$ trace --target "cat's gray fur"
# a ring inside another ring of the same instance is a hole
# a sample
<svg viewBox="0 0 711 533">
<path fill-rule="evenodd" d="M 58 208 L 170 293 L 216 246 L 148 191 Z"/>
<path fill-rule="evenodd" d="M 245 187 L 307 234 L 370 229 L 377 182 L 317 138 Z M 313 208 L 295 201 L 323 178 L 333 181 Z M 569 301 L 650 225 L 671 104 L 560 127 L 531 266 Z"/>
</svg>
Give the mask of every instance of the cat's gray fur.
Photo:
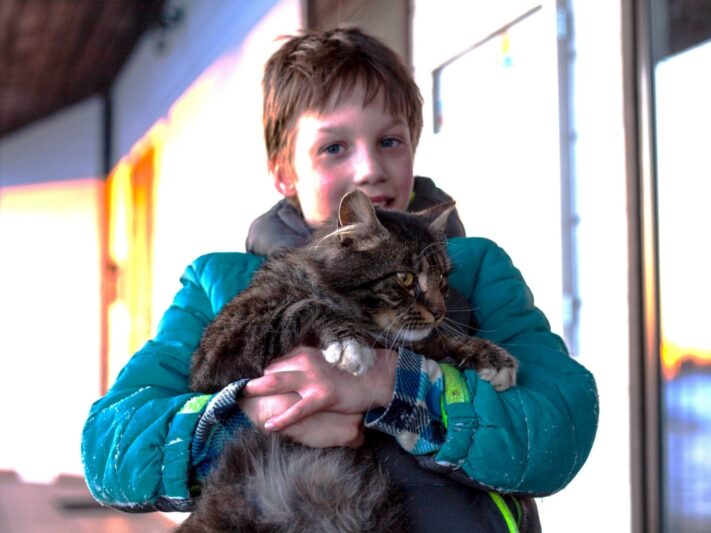
<svg viewBox="0 0 711 533">
<path fill-rule="evenodd" d="M 406 531 L 401 511 L 400 494 L 388 484 L 388 479 L 365 448 L 358 450 L 333 448 L 317 449 L 300 446 L 281 439 L 276 435 L 263 435 L 254 431 L 241 436 L 227 446 L 217 467 L 213 469 L 204 487 L 196 510 L 181 527 L 179 532 L 198 532 L 202 533 L 232 531 L 263 533 L 294 533 L 313 532 L 320 533 L 371 532 L 384 533 Z"/>
<path fill-rule="evenodd" d="M 505 350 L 481 338 L 448 335 L 442 326 L 447 275 L 450 269 L 443 229 L 454 203 L 438 206 L 418 215 L 375 210 L 365 195 L 356 191 L 343 197 L 336 224 L 316 234 L 307 247 L 279 252 L 265 262 L 245 291 L 229 302 L 206 330 L 192 360 L 191 389 L 214 393 L 237 379 L 259 377 L 274 357 L 300 345 L 320 347 L 327 359 L 343 369 L 362 375 L 371 367 L 375 346 L 394 348 L 405 345 L 434 359 L 453 358 L 460 366 L 474 368 L 499 391 L 515 384 L 517 363 Z M 241 435 L 226 447 L 221 459 L 205 483 L 196 511 L 178 530 L 184 533 L 217 531 L 354 533 L 407 530 L 401 516 L 398 491 L 389 482 L 367 449 L 311 449 L 254 431 Z"/>
</svg>

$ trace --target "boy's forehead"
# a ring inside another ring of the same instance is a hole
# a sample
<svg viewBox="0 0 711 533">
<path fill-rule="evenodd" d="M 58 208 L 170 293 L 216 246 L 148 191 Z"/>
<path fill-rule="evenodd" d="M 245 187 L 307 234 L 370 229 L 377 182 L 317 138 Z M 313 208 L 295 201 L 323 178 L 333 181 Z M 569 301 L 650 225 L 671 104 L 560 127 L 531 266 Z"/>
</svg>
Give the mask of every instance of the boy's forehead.
<svg viewBox="0 0 711 533">
<path fill-rule="evenodd" d="M 352 88 L 334 91 L 321 107 L 317 106 L 304 110 L 301 116 L 308 116 L 319 119 L 327 119 L 339 114 L 339 112 L 346 110 L 364 110 L 372 106 L 380 111 L 389 119 L 393 121 L 401 121 L 407 124 L 407 120 L 403 113 L 398 113 L 393 109 L 389 109 L 382 89 L 378 90 L 373 97 L 369 97 L 361 83 Z"/>
<path fill-rule="evenodd" d="M 383 89 L 379 88 L 374 91 L 368 91 L 362 82 L 358 82 L 353 85 L 342 85 L 334 87 L 323 104 L 324 110 L 327 111 L 332 110 L 343 104 L 344 102 L 350 105 L 359 101 L 363 107 L 372 103 L 375 104 L 379 103 L 384 107 L 385 101 L 383 94 Z"/>
</svg>

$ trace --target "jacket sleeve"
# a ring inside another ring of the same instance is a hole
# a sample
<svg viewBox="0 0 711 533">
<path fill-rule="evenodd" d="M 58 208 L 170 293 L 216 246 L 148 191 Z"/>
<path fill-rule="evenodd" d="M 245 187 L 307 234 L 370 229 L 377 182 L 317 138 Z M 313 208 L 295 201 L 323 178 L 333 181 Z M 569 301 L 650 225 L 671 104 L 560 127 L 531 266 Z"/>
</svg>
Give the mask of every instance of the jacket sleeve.
<svg viewBox="0 0 711 533">
<path fill-rule="evenodd" d="M 481 335 L 504 347 L 517 358 L 520 364 L 517 385 L 499 394 L 472 370 L 463 373 L 469 392 L 469 402 L 445 405 L 448 422 L 446 440 L 435 457 L 438 463 L 456 466 L 479 484 L 501 491 L 540 495 L 554 493 L 567 485 L 582 467 L 592 447 L 598 420 L 598 398 L 594 377 L 570 356 L 562 340 L 551 332 L 547 318 L 534 306 L 533 298 L 520 273 L 503 250 L 490 241 L 482 239 L 454 239 L 449 243 L 455 269 L 449 280 L 469 298 Z"/>
<path fill-rule="evenodd" d="M 82 458 L 87 484 L 95 498 L 104 504 L 128 510 L 187 510 L 190 505 L 189 475 L 192 443 L 198 421 L 212 397 L 191 392 L 189 388 L 189 373 L 191 356 L 201 337 L 203 330 L 216 314 L 214 295 L 207 294 L 201 279 L 211 259 L 206 255 L 187 268 L 181 279 L 182 287 L 160 322 L 156 336 L 131 358 L 105 396 L 92 405 L 82 436 Z"/>
</svg>

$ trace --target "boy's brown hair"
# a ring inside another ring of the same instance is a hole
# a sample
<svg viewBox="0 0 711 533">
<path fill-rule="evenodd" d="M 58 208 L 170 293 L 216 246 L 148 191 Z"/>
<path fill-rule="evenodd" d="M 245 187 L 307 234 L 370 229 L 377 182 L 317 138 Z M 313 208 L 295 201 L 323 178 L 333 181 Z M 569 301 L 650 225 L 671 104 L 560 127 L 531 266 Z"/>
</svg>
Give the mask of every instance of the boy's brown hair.
<svg viewBox="0 0 711 533">
<path fill-rule="evenodd" d="M 325 111 L 332 98 L 347 96 L 359 85 L 365 89 L 364 105 L 370 103 L 382 92 L 386 108 L 393 116 L 404 117 L 408 123 L 413 147 L 417 146 L 422 128 L 422 96 L 408 69 L 394 51 L 379 40 L 355 28 L 339 28 L 327 31 L 310 31 L 298 36 L 291 37 L 274 53 L 266 64 L 263 81 L 264 100 L 263 121 L 268 160 L 271 168 L 278 163 L 290 167 L 293 156 L 293 128 L 296 120 L 306 111 Z"/>
</svg>

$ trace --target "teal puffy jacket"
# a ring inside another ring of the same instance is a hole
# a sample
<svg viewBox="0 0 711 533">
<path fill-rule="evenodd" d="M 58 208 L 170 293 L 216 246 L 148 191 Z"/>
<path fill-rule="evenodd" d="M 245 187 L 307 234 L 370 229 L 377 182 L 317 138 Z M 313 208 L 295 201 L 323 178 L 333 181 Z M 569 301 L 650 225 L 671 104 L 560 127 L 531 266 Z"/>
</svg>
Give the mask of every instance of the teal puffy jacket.
<svg viewBox="0 0 711 533">
<path fill-rule="evenodd" d="M 551 332 L 546 317 L 534 306 L 532 294 L 504 251 L 489 240 L 476 238 L 453 238 L 448 243 L 454 266 L 449 283 L 469 300 L 482 335 L 507 348 L 520 362 L 517 387 L 498 394 L 472 370 L 463 372 L 471 402 L 450 406 L 447 440 L 434 459 L 457 465 L 475 482 L 499 491 L 539 495 L 553 493 L 565 487 L 583 466 L 592 446 L 598 421 L 598 398 L 593 376 L 569 355 L 561 339 Z M 225 253 L 203 256 L 188 267 L 181 280 L 182 288 L 161 320 L 156 337 L 133 356 L 107 394 L 92 406 L 83 432 L 82 455 L 87 483 L 93 495 L 102 503 L 126 509 L 187 510 L 190 506 L 190 451 L 196 425 L 209 397 L 191 392 L 188 385 L 190 358 L 207 324 L 214 318 L 224 304 L 246 287 L 263 258 L 249 254 Z"/>
</svg>

